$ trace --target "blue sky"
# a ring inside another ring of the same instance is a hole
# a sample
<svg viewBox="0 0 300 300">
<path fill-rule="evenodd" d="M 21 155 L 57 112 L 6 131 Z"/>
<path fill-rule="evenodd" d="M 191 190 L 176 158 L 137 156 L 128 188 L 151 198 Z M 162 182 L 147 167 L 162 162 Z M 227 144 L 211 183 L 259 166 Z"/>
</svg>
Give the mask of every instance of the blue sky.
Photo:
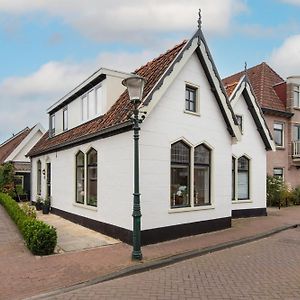
<svg viewBox="0 0 300 300">
<path fill-rule="evenodd" d="M 224 77 L 243 69 L 245 60 L 249 67 L 266 61 L 283 77 L 300 74 L 300 0 L 191 0 L 187 2 L 174 0 L 130 1 L 91 0 L 87 1 L 75 0 L 57 0 L 47 1 L 25 0 L 0 0 L 0 41 L 1 47 L 0 66 L 0 142 L 26 126 L 31 126 L 38 122 L 46 126 L 47 122 L 46 109 L 89 75 L 102 66 L 125 71 L 132 71 L 149 60 L 186 38 L 190 38 L 197 26 L 198 8 L 202 9 L 202 27 L 220 75 Z"/>
</svg>

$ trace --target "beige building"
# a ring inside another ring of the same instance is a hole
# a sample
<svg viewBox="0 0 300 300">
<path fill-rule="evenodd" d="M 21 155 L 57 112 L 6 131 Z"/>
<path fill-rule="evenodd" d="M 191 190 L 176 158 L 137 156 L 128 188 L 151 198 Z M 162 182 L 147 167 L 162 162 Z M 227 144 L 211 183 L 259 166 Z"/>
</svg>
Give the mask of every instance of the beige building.
<svg viewBox="0 0 300 300">
<path fill-rule="evenodd" d="M 233 92 L 241 77 L 246 74 L 251 84 L 257 100 L 263 112 L 269 129 L 274 138 L 276 145 L 276 152 L 267 152 L 267 171 L 268 175 L 273 175 L 282 177 L 289 184 L 294 187 L 300 186 L 300 76 L 293 76 L 289 77 L 285 80 L 274 71 L 270 66 L 264 62 L 256 66 L 223 79 L 223 82 L 229 95 Z"/>
</svg>

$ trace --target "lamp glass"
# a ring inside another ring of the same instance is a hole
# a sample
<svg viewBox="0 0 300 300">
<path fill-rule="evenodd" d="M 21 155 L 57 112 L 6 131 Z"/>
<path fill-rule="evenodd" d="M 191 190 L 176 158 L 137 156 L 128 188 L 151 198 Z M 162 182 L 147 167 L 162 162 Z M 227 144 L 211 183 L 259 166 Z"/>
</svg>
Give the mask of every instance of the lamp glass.
<svg viewBox="0 0 300 300">
<path fill-rule="evenodd" d="M 137 76 L 132 76 L 122 81 L 122 84 L 127 87 L 128 92 L 130 100 L 132 101 L 141 100 L 143 95 L 143 91 L 145 83 L 145 79 L 141 77 Z"/>
</svg>

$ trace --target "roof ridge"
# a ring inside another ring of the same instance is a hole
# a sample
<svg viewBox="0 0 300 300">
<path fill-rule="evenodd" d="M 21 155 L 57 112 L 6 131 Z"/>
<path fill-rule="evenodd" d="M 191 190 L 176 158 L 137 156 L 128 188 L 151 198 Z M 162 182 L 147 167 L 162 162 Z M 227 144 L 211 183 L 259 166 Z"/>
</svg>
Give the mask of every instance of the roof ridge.
<svg viewBox="0 0 300 300">
<path fill-rule="evenodd" d="M 9 138 L 2 143 L 0 144 L 0 148 L 5 145 L 9 142 L 11 141 L 23 133 L 28 130 L 32 130 L 27 126 L 25 128 L 15 134 L 14 134 Z"/>
</svg>

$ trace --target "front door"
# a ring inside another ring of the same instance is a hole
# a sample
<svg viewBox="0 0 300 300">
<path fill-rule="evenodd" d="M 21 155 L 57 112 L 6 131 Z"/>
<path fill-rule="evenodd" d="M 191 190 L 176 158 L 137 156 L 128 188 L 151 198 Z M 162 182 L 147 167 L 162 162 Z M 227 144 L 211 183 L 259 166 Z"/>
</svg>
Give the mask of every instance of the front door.
<svg viewBox="0 0 300 300">
<path fill-rule="evenodd" d="M 50 198 L 51 196 L 51 163 L 47 163 L 46 166 L 46 196 Z"/>
</svg>

